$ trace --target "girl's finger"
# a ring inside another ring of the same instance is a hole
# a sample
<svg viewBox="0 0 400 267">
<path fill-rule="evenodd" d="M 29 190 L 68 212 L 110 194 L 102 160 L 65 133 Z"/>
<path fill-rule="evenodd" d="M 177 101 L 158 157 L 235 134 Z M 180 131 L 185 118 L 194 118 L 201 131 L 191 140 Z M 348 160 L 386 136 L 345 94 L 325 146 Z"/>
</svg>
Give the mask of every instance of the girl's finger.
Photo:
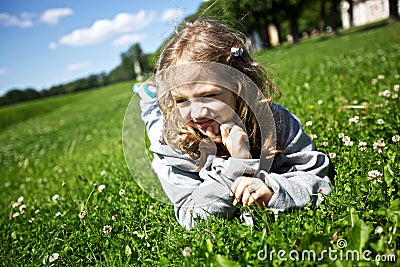
<svg viewBox="0 0 400 267">
<path fill-rule="evenodd" d="M 231 191 L 233 195 L 234 195 L 238 186 L 242 179 L 242 178 L 246 178 L 241 176 L 237 178 L 234 182 L 231 188 Z"/>
<path fill-rule="evenodd" d="M 257 191 L 257 189 L 259 189 L 264 183 L 261 179 L 255 178 L 253 178 L 249 186 L 248 185 L 248 190 L 252 193 Z"/>
<path fill-rule="evenodd" d="M 268 203 L 271 196 L 269 193 L 268 187 L 265 185 L 264 185 L 254 192 L 251 195 L 254 200 L 254 202 L 253 203 L 260 207 L 264 207 L 267 206 Z"/>
<path fill-rule="evenodd" d="M 230 132 L 234 125 L 233 123 L 223 123 L 225 124 L 221 124 L 220 128 L 220 132 L 222 139 L 223 144 L 226 146 L 227 144 L 228 139 Z"/>
<path fill-rule="evenodd" d="M 248 205 L 253 205 L 256 201 L 256 199 L 254 195 L 256 194 L 252 193 L 251 193 L 249 198 Z"/>
<path fill-rule="evenodd" d="M 237 185 L 237 187 L 235 189 L 234 194 L 237 201 L 240 201 L 245 190 L 249 183 L 248 178 L 246 177 L 241 177 L 241 179 Z"/>
<path fill-rule="evenodd" d="M 208 127 L 206 130 L 206 134 L 213 142 L 217 143 L 221 143 L 222 141 L 222 139 L 220 135 L 216 135 L 213 130 L 212 127 Z"/>
<path fill-rule="evenodd" d="M 249 188 L 245 187 L 243 192 L 242 199 L 243 206 L 245 206 L 249 205 L 249 201 L 251 196 L 251 194 L 248 189 Z"/>
</svg>

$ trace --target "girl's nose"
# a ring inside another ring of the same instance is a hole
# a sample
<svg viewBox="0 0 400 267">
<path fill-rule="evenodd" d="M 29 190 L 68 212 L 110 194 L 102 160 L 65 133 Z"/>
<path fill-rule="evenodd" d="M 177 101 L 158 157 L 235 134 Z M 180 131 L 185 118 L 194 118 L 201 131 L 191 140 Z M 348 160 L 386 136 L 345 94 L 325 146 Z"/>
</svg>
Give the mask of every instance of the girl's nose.
<svg viewBox="0 0 400 267">
<path fill-rule="evenodd" d="M 198 118 L 206 118 L 208 115 L 208 108 L 201 103 L 200 103 L 196 101 L 192 101 L 191 104 L 191 117 L 195 119 Z"/>
</svg>

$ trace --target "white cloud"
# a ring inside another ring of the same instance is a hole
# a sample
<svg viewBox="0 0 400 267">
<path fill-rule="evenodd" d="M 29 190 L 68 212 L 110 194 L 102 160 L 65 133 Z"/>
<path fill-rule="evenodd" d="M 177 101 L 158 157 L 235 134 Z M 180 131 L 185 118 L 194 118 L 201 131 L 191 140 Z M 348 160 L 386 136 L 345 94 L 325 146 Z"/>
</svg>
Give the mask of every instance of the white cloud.
<svg viewBox="0 0 400 267">
<path fill-rule="evenodd" d="M 74 47 L 90 45 L 101 42 L 105 40 L 110 39 L 121 34 L 127 33 L 142 29 L 151 22 L 154 16 L 154 12 L 146 12 L 142 10 L 135 14 L 123 13 L 119 13 L 111 20 L 106 19 L 98 20 L 93 23 L 91 27 L 87 28 L 83 28 L 77 29 L 72 32 L 71 33 L 60 38 L 59 43 L 63 45 L 76 46 Z"/>
<path fill-rule="evenodd" d="M 183 16 L 184 13 L 182 8 L 180 8 L 174 9 L 173 8 L 165 10 L 162 16 L 162 21 L 166 22 L 171 21 L 176 21 L 180 20 Z"/>
<path fill-rule="evenodd" d="M 0 76 L 4 75 L 8 73 L 8 70 L 5 68 L 0 68 Z"/>
<path fill-rule="evenodd" d="M 13 15 L 11 15 L 7 13 L 0 13 L 0 25 L 7 26 L 15 26 L 23 28 L 25 28 L 33 26 L 33 24 L 32 19 L 34 15 L 30 13 L 25 13 L 21 14 L 21 18 L 19 18 Z"/>
<path fill-rule="evenodd" d="M 47 24 L 49 24 L 54 25 L 58 23 L 60 19 L 64 17 L 70 16 L 75 12 L 70 8 L 55 8 L 53 9 L 49 9 L 43 12 L 43 13 L 40 18 L 41 21 Z"/>
<path fill-rule="evenodd" d="M 122 46 L 126 45 L 140 42 L 144 40 L 147 36 L 146 34 L 126 34 L 113 41 L 112 45 L 113 44 L 115 46 Z"/>
<path fill-rule="evenodd" d="M 87 61 L 86 62 L 82 62 L 72 63 L 68 65 L 66 69 L 67 69 L 68 72 L 72 72 L 88 68 L 88 67 L 92 66 L 92 63 Z"/>
</svg>

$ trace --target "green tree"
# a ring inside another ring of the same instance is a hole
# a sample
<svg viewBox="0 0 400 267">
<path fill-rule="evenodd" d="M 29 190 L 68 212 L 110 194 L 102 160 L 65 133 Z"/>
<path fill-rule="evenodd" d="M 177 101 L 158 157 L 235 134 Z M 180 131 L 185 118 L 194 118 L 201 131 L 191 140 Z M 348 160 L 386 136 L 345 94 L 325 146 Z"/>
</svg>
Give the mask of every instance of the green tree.
<svg viewBox="0 0 400 267">
<path fill-rule="evenodd" d="M 316 28 L 321 24 L 320 28 L 324 28 L 327 11 L 327 2 L 336 0 L 319 0 L 315 1 L 307 0 L 215 0 L 202 3 L 196 16 L 208 16 L 221 18 L 230 22 L 234 25 L 243 27 L 239 29 L 249 35 L 255 32 L 259 33 L 264 45 L 269 46 L 270 42 L 267 30 L 270 23 L 274 24 L 278 29 L 279 33 L 282 39 L 282 34 L 280 30 L 282 25 L 288 24 L 288 31 L 284 34 L 289 33 L 293 36 L 293 40 L 296 44 L 299 40 L 299 28 Z M 308 17 L 302 17 L 304 13 L 308 14 Z"/>
<path fill-rule="evenodd" d="M 141 76 L 149 71 L 149 66 L 147 58 L 147 56 L 142 50 L 139 44 L 137 43 L 136 43 L 130 47 L 127 51 L 121 54 L 121 56 L 122 66 L 127 76 L 126 78 L 129 79 L 135 79 L 139 77 L 137 76 Z"/>
<path fill-rule="evenodd" d="M 34 89 L 32 88 L 27 88 L 23 90 L 17 89 L 13 89 L 7 92 L 4 96 L 0 98 L 0 104 L 1 106 L 21 102 L 27 101 L 39 98 L 42 96 Z"/>
<path fill-rule="evenodd" d="M 196 15 L 198 17 L 205 16 L 213 18 L 213 17 L 224 20 L 236 28 L 248 35 L 251 35 L 255 32 L 259 34 L 261 38 L 263 47 L 270 46 L 270 42 L 267 30 L 269 24 L 272 23 L 279 27 L 279 12 L 273 12 L 274 5 L 273 4 L 274 0 L 216 0 L 204 2 L 200 7 Z"/>
<path fill-rule="evenodd" d="M 331 4 L 330 17 L 330 25 L 332 29 L 332 32 L 335 36 L 337 33 L 337 29 L 340 24 L 340 4 L 341 0 L 330 0 Z"/>
</svg>

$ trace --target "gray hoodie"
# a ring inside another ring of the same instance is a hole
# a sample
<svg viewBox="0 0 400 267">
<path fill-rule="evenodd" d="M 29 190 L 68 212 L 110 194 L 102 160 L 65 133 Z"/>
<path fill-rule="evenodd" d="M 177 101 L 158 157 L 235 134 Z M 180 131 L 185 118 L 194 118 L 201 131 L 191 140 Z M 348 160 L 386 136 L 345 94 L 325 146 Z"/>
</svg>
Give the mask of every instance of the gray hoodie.
<svg viewBox="0 0 400 267">
<path fill-rule="evenodd" d="M 328 174 L 329 160 L 325 154 L 315 151 L 311 139 L 303 131 L 300 121 L 284 107 L 274 103 L 270 105 L 275 120 L 277 139 L 282 140 L 281 145 L 282 152 L 275 156 L 269 170 L 259 170 L 260 159 L 240 159 L 232 158 L 224 159 L 209 154 L 202 169 L 197 169 L 196 161 L 179 151 L 173 149 L 162 142 L 163 119 L 155 98 L 142 98 L 140 104 L 142 112 L 142 119 L 146 125 L 147 133 L 151 143 L 150 149 L 154 155 L 152 163 L 152 168 L 157 175 L 166 194 L 174 205 L 175 215 L 179 223 L 187 229 L 191 229 L 195 224 L 195 217 L 205 219 L 211 215 L 230 219 L 236 215 L 239 208 L 233 204 L 234 196 L 230 196 L 230 188 L 239 176 L 253 176 L 262 180 L 275 192 L 266 207 L 273 209 L 282 210 L 293 207 L 301 207 L 310 202 L 317 204 L 319 194 L 329 194 L 331 190 Z"/>
</svg>

